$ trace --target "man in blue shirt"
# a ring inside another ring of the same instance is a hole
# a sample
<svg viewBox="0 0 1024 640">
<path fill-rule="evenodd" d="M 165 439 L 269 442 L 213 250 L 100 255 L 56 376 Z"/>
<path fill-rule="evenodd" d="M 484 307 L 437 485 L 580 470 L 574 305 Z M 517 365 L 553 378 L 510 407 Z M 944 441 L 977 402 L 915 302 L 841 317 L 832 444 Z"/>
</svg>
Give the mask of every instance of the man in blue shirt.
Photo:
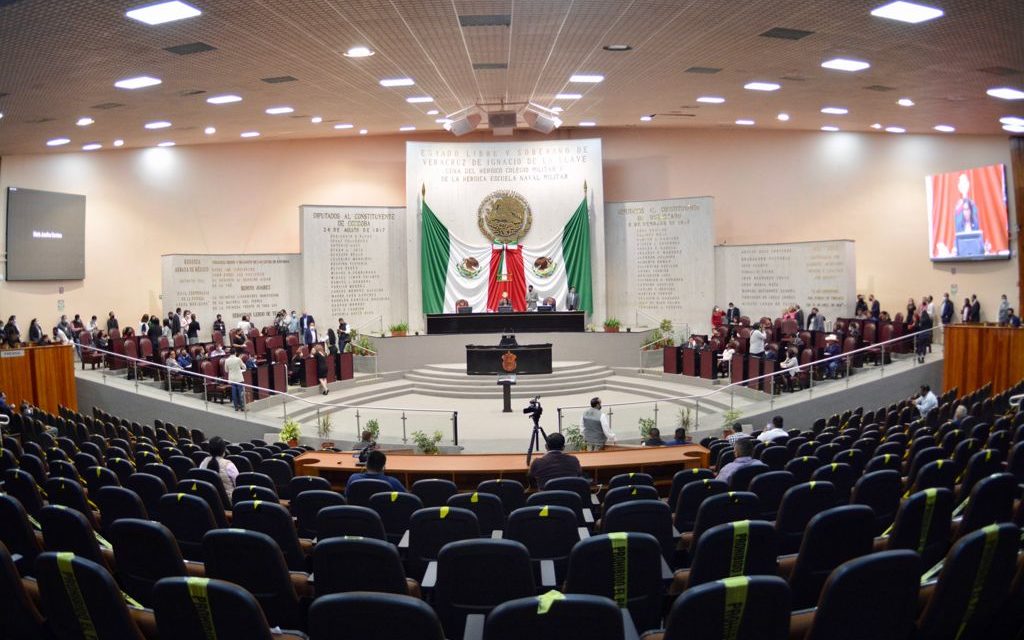
<svg viewBox="0 0 1024 640">
<path fill-rule="evenodd" d="M 736 440 L 733 445 L 735 454 L 735 460 L 722 467 L 719 471 L 716 479 L 728 483 L 732 475 L 741 468 L 749 465 L 753 463 L 752 454 L 754 446 L 756 441 L 752 438 L 747 437 Z"/>
<path fill-rule="evenodd" d="M 406 490 L 403 484 L 396 478 L 386 475 L 384 471 L 387 457 L 382 451 L 374 450 L 368 453 L 366 461 L 366 472 L 352 474 L 347 481 L 349 484 L 358 480 L 367 479 L 371 479 L 382 480 L 389 483 L 394 491 L 405 492 Z"/>
</svg>

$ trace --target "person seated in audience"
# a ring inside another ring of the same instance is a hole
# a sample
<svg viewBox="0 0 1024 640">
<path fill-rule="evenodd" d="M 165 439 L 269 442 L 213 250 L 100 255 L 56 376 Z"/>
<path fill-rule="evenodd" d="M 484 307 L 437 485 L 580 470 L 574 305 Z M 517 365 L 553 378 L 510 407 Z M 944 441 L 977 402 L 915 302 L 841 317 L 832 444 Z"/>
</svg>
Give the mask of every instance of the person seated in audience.
<svg viewBox="0 0 1024 640">
<path fill-rule="evenodd" d="M 675 429 L 673 440 L 667 443 L 668 446 L 679 446 L 689 444 L 693 441 L 688 436 L 685 427 L 679 427 Z"/>
<path fill-rule="evenodd" d="M 134 328 L 130 326 L 126 326 L 122 332 L 122 336 L 124 339 L 131 338 L 135 337 L 135 332 Z"/>
<path fill-rule="evenodd" d="M 218 473 L 226 493 L 230 496 L 234 490 L 236 485 L 236 480 L 239 473 L 237 468 L 234 463 L 225 458 L 226 446 L 226 442 L 219 436 L 214 436 L 209 442 L 209 446 L 208 451 L 209 455 L 200 462 L 199 468 L 211 470 Z"/>
<path fill-rule="evenodd" d="M 938 406 L 938 400 L 934 393 L 930 390 L 930 385 L 921 385 L 919 394 L 914 399 L 914 403 L 918 410 L 922 418 L 925 418 L 929 412 Z"/>
<path fill-rule="evenodd" d="M 754 461 L 752 457 L 755 441 L 751 438 L 743 438 L 733 442 L 733 447 L 735 454 L 735 459 L 721 468 L 715 478 L 727 483 L 734 473 L 740 469 L 753 463 Z"/>
<path fill-rule="evenodd" d="M 179 362 L 173 349 L 168 349 L 165 356 L 164 361 L 165 366 L 167 366 L 169 370 L 176 371 L 182 368 Z"/>
<path fill-rule="evenodd" d="M 790 306 L 782 312 L 781 320 L 796 320 L 797 316 L 796 307 L 794 306 Z"/>
<path fill-rule="evenodd" d="M 547 452 L 544 456 L 534 459 L 531 464 L 528 474 L 535 482 L 538 489 L 543 489 L 544 484 L 553 478 L 568 477 L 578 477 L 582 475 L 582 469 L 578 459 L 574 456 L 564 453 L 565 439 L 561 433 L 554 433 L 547 436 L 546 441 Z"/>
<path fill-rule="evenodd" d="M 884 323 L 892 321 L 890 316 L 888 312 L 883 310 L 882 312 L 881 310 L 879 317 L 879 321 Z"/>
<path fill-rule="evenodd" d="M 95 334 L 94 342 L 94 346 L 99 349 L 104 350 L 108 350 L 110 346 L 110 342 L 108 337 L 106 333 L 102 330 L 97 330 Z"/>
<path fill-rule="evenodd" d="M 724 436 L 728 443 L 733 444 L 738 440 L 751 437 L 743 431 L 742 423 L 736 422 L 732 424 L 731 430 L 726 430 Z"/>
<path fill-rule="evenodd" d="M 289 363 L 289 375 L 288 373 L 289 384 L 300 384 L 304 371 L 303 367 L 305 361 L 300 350 L 296 349 Z"/>
<path fill-rule="evenodd" d="M 186 349 L 183 347 L 178 350 L 177 357 L 177 361 L 181 368 L 187 370 L 191 369 L 193 365 L 193 361 Z"/>
<path fill-rule="evenodd" d="M 772 343 L 768 343 L 765 347 L 762 356 L 764 360 L 771 361 L 778 361 L 778 354 L 776 350 L 776 346 Z"/>
<path fill-rule="evenodd" d="M 354 450 L 359 451 L 358 460 L 363 463 L 365 463 L 370 452 L 376 450 L 378 444 L 373 439 L 373 433 L 367 429 L 361 432 L 361 438 L 359 442 L 354 445 Z"/>
<path fill-rule="evenodd" d="M 730 369 L 731 363 L 737 344 L 735 341 L 730 341 L 721 353 L 721 357 L 717 364 L 719 373 L 723 375 L 727 375 Z"/>
<path fill-rule="evenodd" d="M 964 418 L 968 417 L 968 410 L 966 406 L 962 404 L 959 404 L 954 411 L 952 423 L 957 428 L 959 428 Z"/>
<path fill-rule="evenodd" d="M 1019 328 L 1021 325 L 1021 321 L 1020 317 L 1015 314 L 1015 310 L 1013 308 L 1009 308 L 1007 318 L 1007 326 L 1014 328 Z"/>
<path fill-rule="evenodd" d="M 836 334 L 829 334 L 826 338 L 826 346 L 823 352 L 823 357 L 827 358 L 837 356 L 841 353 L 841 349 Z M 835 357 L 827 361 L 825 365 L 826 373 L 826 378 L 836 378 L 840 364 L 840 358 Z"/>
<path fill-rule="evenodd" d="M 56 326 L 61 330 L 68 339 L 71 339 L 74 334 L 71 324 L 68 320 L 67 316 L 62 314 L 59 321 Z"/>
<path fill-rule="evenodd" d="M 643 440 L 642 445 L 645 446 L 666 446 L 665 442 L 660 435 L 660 430 L 656 427 L 651 428 L 647 439 Z"/>
<path fill-rule="evenodd" d="M 236 331 L 233 336 L 231 342 L 231 346 L 236 349 L 245 349 L 246 338 L 245 334 L 241 331 Z"/>
<path fill-rule="evenodd" d="M 793 378 L 799 373 L 799 362 L 797 358 L 797 347 L 791 346 L 787 352 L 787 357 L 782 361 L 780 365 L 782 369 L 781 375 L 783 379 L 785 387 L 787 391 L 793 391 Z"/>
<path fill-rule="evenodd" d="M 209 350 L 208 356 L 211 358 L 216 357 L 220 357 L 226 355 L 224 348 L 221 344 L 215 343 L 210 351 Z"/>
<path fill-rule="evenodd" d="M 401 492 L 406 492 L 404 485 L 396 478 L 385 474 L 385 467 L 387 458 L 384 452 L 378 450 L 374 450 L 369 452 L 366 458 L 366 471 L 352 474 L 348 479 L 348 483 L 363 479 L 372 479 L 383 480 L 391 485 L 393 490 Z"/>
<path fill-rule="evenodd" d="M 757 436 L 757 440 L 766 444 L 770 443 L 776 439 L 783 437 L 788 437 L 788 433 L 783 428 L 783 419 L 781 415 L 777 415 L 772 418 L 770 423 L 766 427 L 765 431 Z"/>
<path fill-rule="evenodd" d="M 695 335 L 691 335 L 688 340 L 685 346 L 691 349 L 700 349 L 701 344 Z"/>
</svg>

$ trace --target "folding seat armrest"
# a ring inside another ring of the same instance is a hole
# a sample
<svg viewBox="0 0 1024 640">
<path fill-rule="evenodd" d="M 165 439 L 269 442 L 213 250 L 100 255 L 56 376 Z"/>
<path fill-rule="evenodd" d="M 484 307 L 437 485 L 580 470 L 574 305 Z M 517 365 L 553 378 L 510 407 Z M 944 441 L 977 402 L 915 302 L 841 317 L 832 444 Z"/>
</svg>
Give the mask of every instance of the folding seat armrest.
<svg viewBox="0 0 1024 640">
<path fill-rule="evenodd" d="M 541 586 L 553 588 L 557 586 L 554 562 L 551 560 L 540 560 L 541 582 Z"/>
<path fill-rule="evenodd" d="M 158 636 L 155 615 L 152 609 L 140 608 L 142 607 L 127 606 L 130 616 L 144 637 L 148 640 L 158 640 Z"/>
<path fill-rule="evenodd" d="M 778 556 L 778 575 L 787 580 L 789 579 L 795 566 L 797 560 L 798 554 L 790 554 L 786 555 Z"/>
<path fill-rule="evenodd" d="M 437 576 L 437 561 L 431 560 L 428 564 L 422 580 L 420 582 L 421 589 L 431 589 L 436 586 Z"/>
<path fill-rule="evenodd" d="M 495 539 L 498 540 L 503 539 L 503 530 L 497 529 L 491 531 L 491 539 Z"/>
<path fill-rule="evenodd" d="M 674 573 L 671 568 L 666 561 L 664 557 L 660 557 L 661 565 L 661 574 L 662 580 L 667 581 L 672 581 L 674 577 Z"/>
<path fill-rule="evenodd" d="M 591 505 L 596 506 L 600 506 L 601 503 L 598 497 L 597 493 L 591 493 L 590 495 L 591 501 Z"/>
<path fill-rule="evenodd" d="M 466 618 L 464 630 L 463 640 L 482 640 L 483 637 L 484 625 L 486 618 L 485 614 L 469 614 Z"/>
<path fill-rule="evenodd" d="M 402 538 L 399 542 L 398 547 L 400 549 L 408 549 L 410 541 L 410 533 L 407 529 L 403 534 Z"/>
<path fill-rule="evenodd" d="M 313 598 L 315 595 L 313 587 L 309 580 L 310 574 L 298 571 L 289 571 L 289 576 L 296 594 L 300 599 L 305 598 Z"/>
<path fill-rule="evenodd" d="M 673 523 L 672 530 L 672 536 L 675 541 L 679 541 L 678 540 L 682 535 L 682 533 L 678 531 L 674 525 Z"/>
<path fill-rule="evenodd" d="M 270 629 L 271 637 L 277 640 L 308 640 L 309 636 L 302 631 L 281 629 L 275 627 Z"/>
<path fill-rule="evenodd" d="M 627 608 L 623 608 L 620 610 L 623 621 L 623 640 L 639 640 L 639 634 L 633 622 L 631 614 Z"/>
<path fill-rule="evenodd" d="M 791 613 L 790 626 L 790 632 L 789 636 L 790 640 L 802 640 L 807 634 L 813 622 L 816 611 L 816 607 L 812 608 L 796 610 Z"/>
<path fill-rule="evenodd" d="M 205 567 L 204 563 L 190 560 L 184 560 L 184 564 L 186 572 L 189 576 L 196 577 L 205 577 Z"/>
</svg>

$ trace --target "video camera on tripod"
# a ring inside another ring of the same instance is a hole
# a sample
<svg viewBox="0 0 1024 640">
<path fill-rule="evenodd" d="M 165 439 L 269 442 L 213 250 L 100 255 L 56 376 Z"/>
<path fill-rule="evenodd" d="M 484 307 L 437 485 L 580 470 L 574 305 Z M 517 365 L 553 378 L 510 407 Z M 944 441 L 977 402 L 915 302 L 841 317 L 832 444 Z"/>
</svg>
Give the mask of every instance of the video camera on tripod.
<svg viewBox="0 0 1024 640">
<path fill-rule="evenodd" d="M 527 452 L 526 463 L 529 468 L 534 451 L 540 451 L 542 437 L 546 441 L 546 435 L 540 425 L 540 420 L 543 410 L 540 400 L 540 395 L 533 397 L 529 402 L 528 406 L 523 409 L 523 413 L 528 415 L 533 423 L 533 428 Z"/>
<path fill-rule="evenodd" d="M 543 411 L 539 398 L 541 397 L 538 395 L 530 399 L 528 406 L 523 409 L 523 413 L 529 415 L 535 426 L 539 426 L 539 421 Z"/>
</svg>

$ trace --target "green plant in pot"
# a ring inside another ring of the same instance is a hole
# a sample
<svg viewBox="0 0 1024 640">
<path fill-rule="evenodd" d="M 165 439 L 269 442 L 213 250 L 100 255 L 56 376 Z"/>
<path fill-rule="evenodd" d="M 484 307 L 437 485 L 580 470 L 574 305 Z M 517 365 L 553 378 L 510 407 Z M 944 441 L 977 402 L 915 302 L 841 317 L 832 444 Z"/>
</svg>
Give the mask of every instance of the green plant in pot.
<svg viewBox="0 0 1024 640">
<path fill-rule="evenodd" d="M 408 324 L 404 322 L 400 322 L 395 324 L 389 325 L 389 331 L 393 337 L 402 337 L 407 335 L 408 329 Z"/>
<path fill-rule="evenodd" d="M 363 430 L 371 434 L 371 440 L 375 442 L 377 441 L 379 436 L 380 430 L 380 425 L 377 419 L 373 418 L 373 419 L 368 420 Z"/>
<path fill-rule="evenodd" d="M 301 426 L 299 422 L 291 418 L 287 418 L 283 423 L 278 437 L 281 442 L 287 443 L 291 447 L 298 445 L 298 440 L 301 435 Z"/>
<path fill-rule="evenodd" d="M 318 437 L 322 440 L 321 445 L 322 449 L 334 449 L 334 443 L 329 441 L 333 429 L 332 418 L 330 414 L 326 413 L 319 417 L 317 421 L 317 431 Z"/>
<path fill-rule="evenodd" d="M 436 455 L 440 452 L 438 445 L 443 437 L 442 431 L 435 431 L 431 436 L 422 431 L 414 431 L 411 435 L 413 441 L 420 452 L 427 455 Z"/>
<path fill-rule="evenodd" d="M 621 326 L 621 322 L 615 318 L 609 318 L 604 321 L 603 327 L 605 332 L 619 332 Z"/>
<path fill-rule="evenodd" d="M 353 337 L 351 342 L 346 345 L 346 351 L 352 353 L 357 356 L 368 356 L 375 352 L 374 345 L 371 339 L 367 335 L 355 334 L 353 331 Z"/>
<path fill-rule="evenodd" d="M 586 451 L 586 442 L 579 425 L 574 424 L 567 427 L 563 432 L 566 442 L 566 450 L 571 451 Z"/>
<path fill-rule="evenodd" d="M 651 431 L 656 425 L 654 418 L 638 418 L 638 425 L 641 439 L 645 441 L 649 439 Z"/>
</svg>

